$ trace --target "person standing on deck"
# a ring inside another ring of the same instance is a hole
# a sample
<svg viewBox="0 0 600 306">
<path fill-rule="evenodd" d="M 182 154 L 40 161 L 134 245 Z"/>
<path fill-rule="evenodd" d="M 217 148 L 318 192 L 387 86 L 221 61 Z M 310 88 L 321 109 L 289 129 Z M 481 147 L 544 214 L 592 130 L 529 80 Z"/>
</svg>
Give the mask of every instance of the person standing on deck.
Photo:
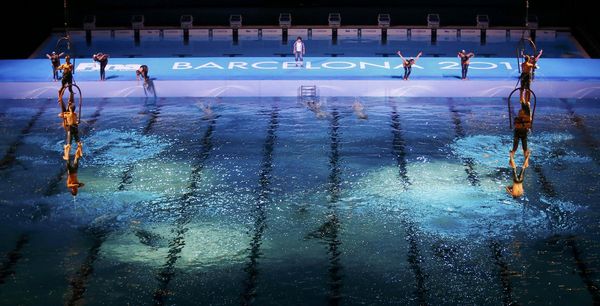
<svg viewBox="0 0 600 306">
<path fill-rule="evenodd" d="M 144 83 L 145 85 L 150 77 L 148 75 L 149 69 L 147 65 L 141 65 L 136 71 L 136 80 L 139 80 L 141 76 L 142 79 L 143 77 Z"/>
<path fill-rule="evenodd" d="M 412 66 L 415 64 L 418 59 L 422 54 L 422 52 L 419 52 L 415 58 L 409 58 L 407 59 L 403 57 L 400 51 L 397 51 L 397 53 L 400 57 L 402 59 L 404 70 L 404 74 L 403 78 L 404 80 L 408 80 L 412 70 Z"/>
<path fill-rule="evenodd" d="M 458 52 L 458 57 L 460 58 L 461 62 L 462 71 L 462 75 L 461 79 L 466 81 L 467 77 L 468 67 L 469 67 L 470 61 L 470 59 L 475 56 L 473 52 L 468 53 L 467 54 L 465 50 L 461 50 L 463 51 Z"/>
<path fill-rule="evenodd" d="M 109 54 L 99 53 L 98 53 L 93 55 L 93 60 L 99 62 L 100 64 L 100 80 L 103 81 L 106 79 L 105 73 L 105 69 L 108 63 Z"/>
<path fill-rule="evenodd" d="M 60 56 L 61 58 L 64 54 L 64 52 L 62 52 L 59 54 L 58 54 L 54 51 L 50 54 L 46 54 L 46 57 L 51 60 L 51 63 L 53 71 L 53 80 L 56 81 L 59 79 L 58 68 L 61 65 L 60 60 Z"/>
<path fill-rule="evenodd" d="M 299 65 L 301 66 L 299 67 L 303 67 L 303 57 L 305 53 L 305 45 L 303 42 L 301 37 L 297 37 L 297 38 L 293 45 L 293 53 L 295 57 L 296 67 Z"/>
</svg>

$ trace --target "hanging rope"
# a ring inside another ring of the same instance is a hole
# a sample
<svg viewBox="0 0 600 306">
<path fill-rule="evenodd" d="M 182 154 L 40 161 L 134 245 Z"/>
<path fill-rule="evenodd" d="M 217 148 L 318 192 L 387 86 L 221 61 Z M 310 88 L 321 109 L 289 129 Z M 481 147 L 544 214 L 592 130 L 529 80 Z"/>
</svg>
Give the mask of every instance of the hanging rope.
<svg viewBox="0 0 600 306">
<path fill-rule="evenodd" d="M 64 23 L 65 33 L 67 37 L 68 35 L 68 7 L 67 0 L 65 0 L 63 1 L 64 15 Z"/>
<path fill-rule="evenodd" d="M 536 56 L 537 52 L 537 48 L 534 42 L 529 38 L 525 38 L 524 34 L 523 32 L 521 39 L 520 39 L 518 44 L 516 50 L 517 65 L 519 73 L 521 73 L 521 64 L 522 64 L 524 60 L 522 56 L 529 53 L 525 51 L 532 51 L 531 56 Z M 527 48 L 528 47 L 532 50 L 526 50 Z"/>
<path fill-rule="evenodd" d="M 525 9 L 526 7 L 525 14 L 525 25 L 527 25 L 528 21 L 529 5 L 529 1 L 527 0 L 525 0 Z"/>
<path fill-rule="evenodd" d="M 66 44 L 66 48 L 64 48 L 65 53 L 70 56 L 73 62 L 73 66 L 76 67 L 76 59 L 72 41 L 70 36 L 69 29 L 69 9 L 68 5 L 67 0 L 63 0 L 64 20 L 64 29 L 65 35 L 58 40 L 55 49 L 60 54 L 62 50 L 61 44 Z M 72 73 L 75 74 L 75 69 L 73 69 Z M 73 79 L 73 83 L 75 83 L 75 79 Z"/>
</svg>

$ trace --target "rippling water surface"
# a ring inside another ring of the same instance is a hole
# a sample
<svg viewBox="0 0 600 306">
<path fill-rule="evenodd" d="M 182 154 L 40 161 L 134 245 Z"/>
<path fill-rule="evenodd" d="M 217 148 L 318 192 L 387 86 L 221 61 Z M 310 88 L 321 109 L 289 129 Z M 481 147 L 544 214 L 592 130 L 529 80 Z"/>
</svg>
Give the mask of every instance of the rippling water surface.
<svg viewBox="0 0 600 306">
<path fill-rule="evenodd" d="M 87 184 L 74 199 L 65 187 L 64 162 L 60 157 L 65 134 L 58 121 L 55 100 L 5 100 L 0 102 L 0 190 L 0 305 L 227 305 L 236 304 L 277 305 L 361 304 L 434 305 L 568 304 L 589 305 L 600 303 L 599 285 L 600 111 L 599 101 L 546 99 L 538 101 L 533 131 L 528 138 L 533 157 L 525 175 L 525 196 L 515 200 L 503 191 L 511 182 L 507 156 L 513 142 L 503 99 L 391 98 L 322 98 L 318 110 L 290 98 L 155 99 L 98 99 L 85 101 L 80 129 L 85 146 L 78 177 Z M 368 118 L 362 120 L 352 106 L 359 99 Z M 522 162 L 522 150 L 517 151 L 517 163 Z"/>
</svg>

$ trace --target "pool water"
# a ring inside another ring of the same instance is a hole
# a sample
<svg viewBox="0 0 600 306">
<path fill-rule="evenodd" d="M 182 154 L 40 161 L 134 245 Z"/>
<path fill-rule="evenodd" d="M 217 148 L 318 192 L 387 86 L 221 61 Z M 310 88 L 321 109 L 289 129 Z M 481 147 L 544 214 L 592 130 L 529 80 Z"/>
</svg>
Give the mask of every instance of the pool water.
<svg viewBox="0 0 600 306">
<path fill-rule="evenodd" d="M 600 199 L 600 104 L 593 100 L 539 99 L 529 143 L 533 155 L 524 180 L 525 196 L 515 200 L 503 190 L 511 181 L 508 154 L 512 144 L 505 99 L 402 98 L 332 98 L 321 98 L 321 108 L 312 110 L 295 98 L 247 98 L 89 99 L 84 102 L 81 131 L 85 147 L 78 178 L 86 184 L 75 199 L 66 188 L 61 154 L 64 137 L 54 100 L 0 100 L 1 197 L 0 208 L 0 305 L 228 305 L 233 304 L 280 305 L 358 304 L 437 305 L 560 304 L 589 305 L 599 302 Z M 361 120 L 351 106 L 359 99 L 368 118 Z M 522 152 L 519 148 L 516 163 L 522 162 Z"/>
</svg>

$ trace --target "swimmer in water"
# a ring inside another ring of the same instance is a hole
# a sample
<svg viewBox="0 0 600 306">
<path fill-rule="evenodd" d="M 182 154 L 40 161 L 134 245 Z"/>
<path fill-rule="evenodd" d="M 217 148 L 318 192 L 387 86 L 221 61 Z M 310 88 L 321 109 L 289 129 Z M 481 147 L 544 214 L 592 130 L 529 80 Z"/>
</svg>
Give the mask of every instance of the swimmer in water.
<svg viewBox="0 0 600 306">
<path fill-rule="evenodd" d="M 356 100 L 353 105 L 352 107 L 357 117 L 357 118 L 365 120 L 368 119 L 367 113 L 366 115 L 364 112 L 364 106 L 359 102 L 361 101 Z"/>
<path fill-rule="evenodd" d="M 214 119 L 214 114 L 211 108 L 210 104 L 206 104 L 201 101 L 195 104 L 201 109 L 204 114 L 202 118 L 204 120 Z"/>
<path fill-rule="evenodd" d="M 321 110 L 321 106 L 320 102 L 311 100 L 310 102 L 309 100 L 306 104 L 309 109 L 314 112 L 317 118 L 321 119 L 327 117 L 327 114 L 323 111 Z"/>
</svg>

